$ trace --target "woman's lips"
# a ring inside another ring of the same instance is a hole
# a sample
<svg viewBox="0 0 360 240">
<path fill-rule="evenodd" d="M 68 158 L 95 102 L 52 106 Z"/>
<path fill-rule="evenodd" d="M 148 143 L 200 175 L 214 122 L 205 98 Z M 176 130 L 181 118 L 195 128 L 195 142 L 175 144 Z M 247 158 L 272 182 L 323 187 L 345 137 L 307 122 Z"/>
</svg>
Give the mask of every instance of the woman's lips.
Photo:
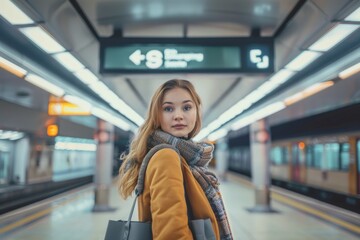
<svg viewBox="0 0 360 240">
<path fill-rule="evenodd" d="M 174 128 L 178 130 L 180 130 L 186 127 L 186 125 L 179 125 L 181 124 L 172 126 Z"/>
</svg>

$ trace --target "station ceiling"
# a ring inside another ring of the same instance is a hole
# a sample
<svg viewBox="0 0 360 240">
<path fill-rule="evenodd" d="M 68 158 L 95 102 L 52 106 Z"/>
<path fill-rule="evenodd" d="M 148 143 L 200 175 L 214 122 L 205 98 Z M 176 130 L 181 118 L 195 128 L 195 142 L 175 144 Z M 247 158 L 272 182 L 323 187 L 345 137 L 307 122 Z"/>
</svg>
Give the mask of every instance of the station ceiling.
<svg viewBox="0 0 360 240">
<path fill-rule="evenodd" d="M 173 78 L 188 79 L 195 85 L 203 102 L 203 123 L 204 128 L 263 84 L 275 73 L 279 71 L 324 34 L 342 21 L 350 13 L 360 6 L 360 1 L 354 0 L 333 1 L 317 0 L 210 0 L 189 1 L 159 0 L 152 1 L 140 0 L 120 0 L 114 1 L 92 0 L 14 0 L 13 2 L 45 29 L 66 49 L 101 80 L 112 91 L 141 116 L 145 119 L 147 106 L 156 88 L 165 81 Z M 204 38 L 204 42 L 209 38 L 272 38 L 274 42 L 274 73 L 239 73 L 233 72 L 219 73 L 192 73 L 188 72 L 176 73 L 100 73 L 100 40 L 114 36 L 121 39 L 132 38 L 168 38 L 181 39 Z M 45 109 L 48 94 L 17 77 L 0 70 L 0 92 L 1 98 L 34 108 Z M 330 63 L 325 61 L 325 54 L 305 68 L 295 73 L 301 76 L 325 69 Z M 338 47 L 345 56 L 337 55 L 339 59 L 347 57 L 347 53 L 354 47 L 345 43 Z M 73 85 L 91 96 L 95 95 L 83 83 Z M 271 96 L 282 93 L 275 90 L 262 100 L 271 102 Z M 284 91 L 291 88 L 300 82 L 279 86 Z M 8 25 L 15 31 L 24 26 Z M 351 34 L 359 37 L 359 29 Z M 29 47 L 38 48 L 29 41 Z M 331 77 L 336 73 L 329 73 L 326 77 Z M 3 50 L 0 54 L 7 57 Z M 1 19 L 3 25 L 8 23 Z M 303 83 L 302 88 L 307 88 Z"/>
</svg>

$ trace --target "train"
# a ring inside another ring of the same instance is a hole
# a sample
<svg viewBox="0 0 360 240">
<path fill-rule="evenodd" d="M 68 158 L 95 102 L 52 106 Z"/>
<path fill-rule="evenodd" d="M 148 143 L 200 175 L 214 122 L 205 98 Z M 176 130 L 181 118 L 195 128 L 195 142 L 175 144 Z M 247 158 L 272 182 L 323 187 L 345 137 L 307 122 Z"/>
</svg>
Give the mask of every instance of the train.
<svg viewBox="0 0 360 240">
<path fill-rule="evenodd" d="M 278 186 L 285 188 L 322 201 L 356 212 L 360 213 L 360 131 L 352 131 L 348 132 L 305 136 L 280 139 L 272 141 L 269 153 L 269 170 L 272 184 Z M 244 135 L 229 139 L 229 170 L 235 172 L 245 175 L 251 178 L 251 155 L 249 138 L 249 134 Z"/>
<path fill-rule="evenodd" d="M 0 129 L 0 214 L 4 213 L 41 200 L 80 186 L 93 182 L 96 169 L 96 157 L 97 143 L 95 139 L 80 137 L 59 136 L 51 137 L 36 134 L 35 132 L 29 132 L 4 129 Z M 119 155 L 124 149 L 127 138 L 121 137 L 115 134 L 113 163 L 112 176 L 117 175 L 120 162 Z"/>
</svg>

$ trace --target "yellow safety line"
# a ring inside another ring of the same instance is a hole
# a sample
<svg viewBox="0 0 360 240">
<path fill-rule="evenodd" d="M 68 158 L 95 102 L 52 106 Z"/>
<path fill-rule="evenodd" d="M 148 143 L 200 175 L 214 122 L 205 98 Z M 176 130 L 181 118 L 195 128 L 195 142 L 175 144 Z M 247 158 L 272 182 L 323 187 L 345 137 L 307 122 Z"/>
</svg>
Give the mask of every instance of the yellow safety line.
<svg viewBox="0 0 360 240">
<path fill-rule="evenodd" d="M 48 213 L 52 211 L 52 208 L 47 208 L 49 209 L 46 209 L 31 215 L 18 221 L 4 227 L 0 229 L 0 234 L 4 233 L 5 232 L 9 231 L 15 228 L 30 222 L 43 216 L 48 214 Z"/>
<path fill-rule="evenodd" d="M 81 197 L 82 196 L 80 196 L 73 197 L 75 198 L 65 200 L 65 201 L 60 204 L 43 210 L 33 214 L 20 220 L 6 226 L 2 228 L 0 228 L 0 234 L 2 234 L 20 226 L 24 225 L 32 221 L 44 216 L 48 214 L 55 209 L 62 206 L 66 205 L 66 204 L 75 200 Z"/>
<path fill-rule="evenodd" d="M 345 228 L 356 233 L 360 234 L 360 227 L 331 216 L 320 211 L 307 206 L 290 199 L 286 197 L 280 195 L 276 193 L 272 193 L 272 198 L 278 201 L 294 207 L 301 210 L 309 213 L 313 215 L 317 216 L 330 222 L 332 222 Z"/>
</svg>

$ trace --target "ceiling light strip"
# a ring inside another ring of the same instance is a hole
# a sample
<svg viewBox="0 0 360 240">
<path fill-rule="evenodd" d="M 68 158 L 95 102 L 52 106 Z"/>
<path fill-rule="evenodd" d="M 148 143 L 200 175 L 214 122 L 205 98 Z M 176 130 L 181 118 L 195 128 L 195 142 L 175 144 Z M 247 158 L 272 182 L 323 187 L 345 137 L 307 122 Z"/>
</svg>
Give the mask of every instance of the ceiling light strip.
<svg viewBox="0 0 360 240">
<path fill-rule="evenodd" d="M 46 53 L 51 54 L 65 51 L 65 48 L 54 39 L 46 30 L 39 26 L 34 26 L 36 27 L 30 27 L 20 28 L 19 30 L 33 42 L 40 48 L 46 52 Z"/>
<path fill-rule="evenodd" d="M 339 24 L 326 33 L 310 46 L 309 49 L 315 51 L 320 51 L 325 52 L 329 50 L 343 40 L 352 33 L 360 27 L 358 25 L 346 24 Z"/>
<path fill-rule="evenodd" d="M 254 122 L 264 118 L 277 112 L 285 108 L 286 107 L 284 103 L 282 102 L 276 102 L 271 104 L 270 104 L 247 116 L 239 119 L 233 124 L 232 123 L 231 130 L 233 130 L 234 131 L 246 126 Z"/>
<path fill-rule="evenodd" d="M 348 21 L 360 22 L 360 7 L 357 8 L 357 9 L 350 14 L 343 20 Z"/>
<path fill-rule="evenodd" d="M 4 58 L 0 57 L 0 67 L 13 74 L 21 78 L 23 78 L 27 73 L 27 71 L 26 70 L 11 62 Z"/>
<path fill-rule="evenodd" d="M 65 93 L 65 91 L 61 88 L 50 82 L 34 74 L 27 74 L 24 79 L 29 82 L 46 91 L 58 97 L 62 97 Z"/>
<path fill-rule="evenodd" d="M 4 17 L 7 21 L 14 25 L 31 24 L 32 24 L 35 22 L 21 10 L 12 2 L 9 0 L 1 0 L 0 15 Z"/>
<path fill-rule="evenodd" d="M 63 98 L 64 100 L 77 106 L 83 110 L 86 111 L 90 111 L 92 107 L 92 105 L 90 103 L 83 99 L 79 97 L 71 95 L 65 95 Z"/>
<path fill-rule="evenodd" d="M 99 80 L 98 77 L 94 74 L 88 69 L 84 68 L 86 69 L 81 69 L 75 72 L 74 71 L 75 76 L 81 80 L 81 81 L 87 85 L 95 84 L 100 81 Z"/>
<path fill-rule="evenodd" d="M 338 74 L 339 78 L 344 79 L 345 79 L 351 76 L 360 72 L 360 62 L 342 71 Z"/>
<path fill-rule="evenodd" d="M 54 54 L 53 57 L 66 68 L 71 72 L 75 72 L 82 69 L 85 69 L 85 66 L 76 58 L 69 52 L 62 52 L 60 53 Z"/>
<path fill-rule="evenodd" d="M 28 26 L 26 27 L 20 27 L 20 31 L 40 48 L 49 54 L 53 54 L 53 57 L 61 64 L 76 76 L 81 81 L 87 85 L 102 98 L 113 106 L 119 106 L 115 108 L 120 112 L 140 126 L 145 120 L 123 101 L 104 84 L 100 82 L 97 76 L 90 71 L 75 57 L 62 46 L 62 45 L 41 26 Z M 4 60 L 0 67 L 1 67 L 20 77 L 25 77 L 26 80 L 56 96 L 62 96 L 66 93 L 64 90 L 46 80 L 34 74 L 30 74 L 26 75 L 27 71 L 12 64 Z M 12 24 L 16 25 L 19 24 L 34 24 L 34 21 L 18 8 L 15 4 L 10 1 L 2 1 L 2 6 L 0 10 L 0 14 Z M 126 130 L 130 128 L 117 120 L 111 119 L 107 114 L 107 118 L 114 122 L 114 125 L 119 125 L 121 128 Z M 79 100 L 70 99 L 74 102 Z M 95 114 L 100 111 L 94 110 Z"/>
<path fill-rule="evenodd" d="M 284 67 L 287 69 L 289 69 L 295 71 L 300 71 L 303 69 L 315 60 L 323 54 L 319 52 L 309 51 L 303 51 L 295 58 Z"/>
<path fill-rule="evenodd" d="M 289 106 L 304 99 L 316 94 L 317 93 L 325 89 L 334 85 L 334 82 L 332 81 L 327 81 L 325 82 L 317 83 L 313 85 L 312 85 L 304 90 L 291 96 L 287 98 L 283 101 L 286 106 Z"/>
<path fill-rule="evenodd" d="M 130 125 L 120 118 L 115 116 L 104 110 L 96 107 L 95 107 L 91 109 L 91 113 L 95 116 L 104 120 L 126 131 L 130 130 Z"/>
</svg>

